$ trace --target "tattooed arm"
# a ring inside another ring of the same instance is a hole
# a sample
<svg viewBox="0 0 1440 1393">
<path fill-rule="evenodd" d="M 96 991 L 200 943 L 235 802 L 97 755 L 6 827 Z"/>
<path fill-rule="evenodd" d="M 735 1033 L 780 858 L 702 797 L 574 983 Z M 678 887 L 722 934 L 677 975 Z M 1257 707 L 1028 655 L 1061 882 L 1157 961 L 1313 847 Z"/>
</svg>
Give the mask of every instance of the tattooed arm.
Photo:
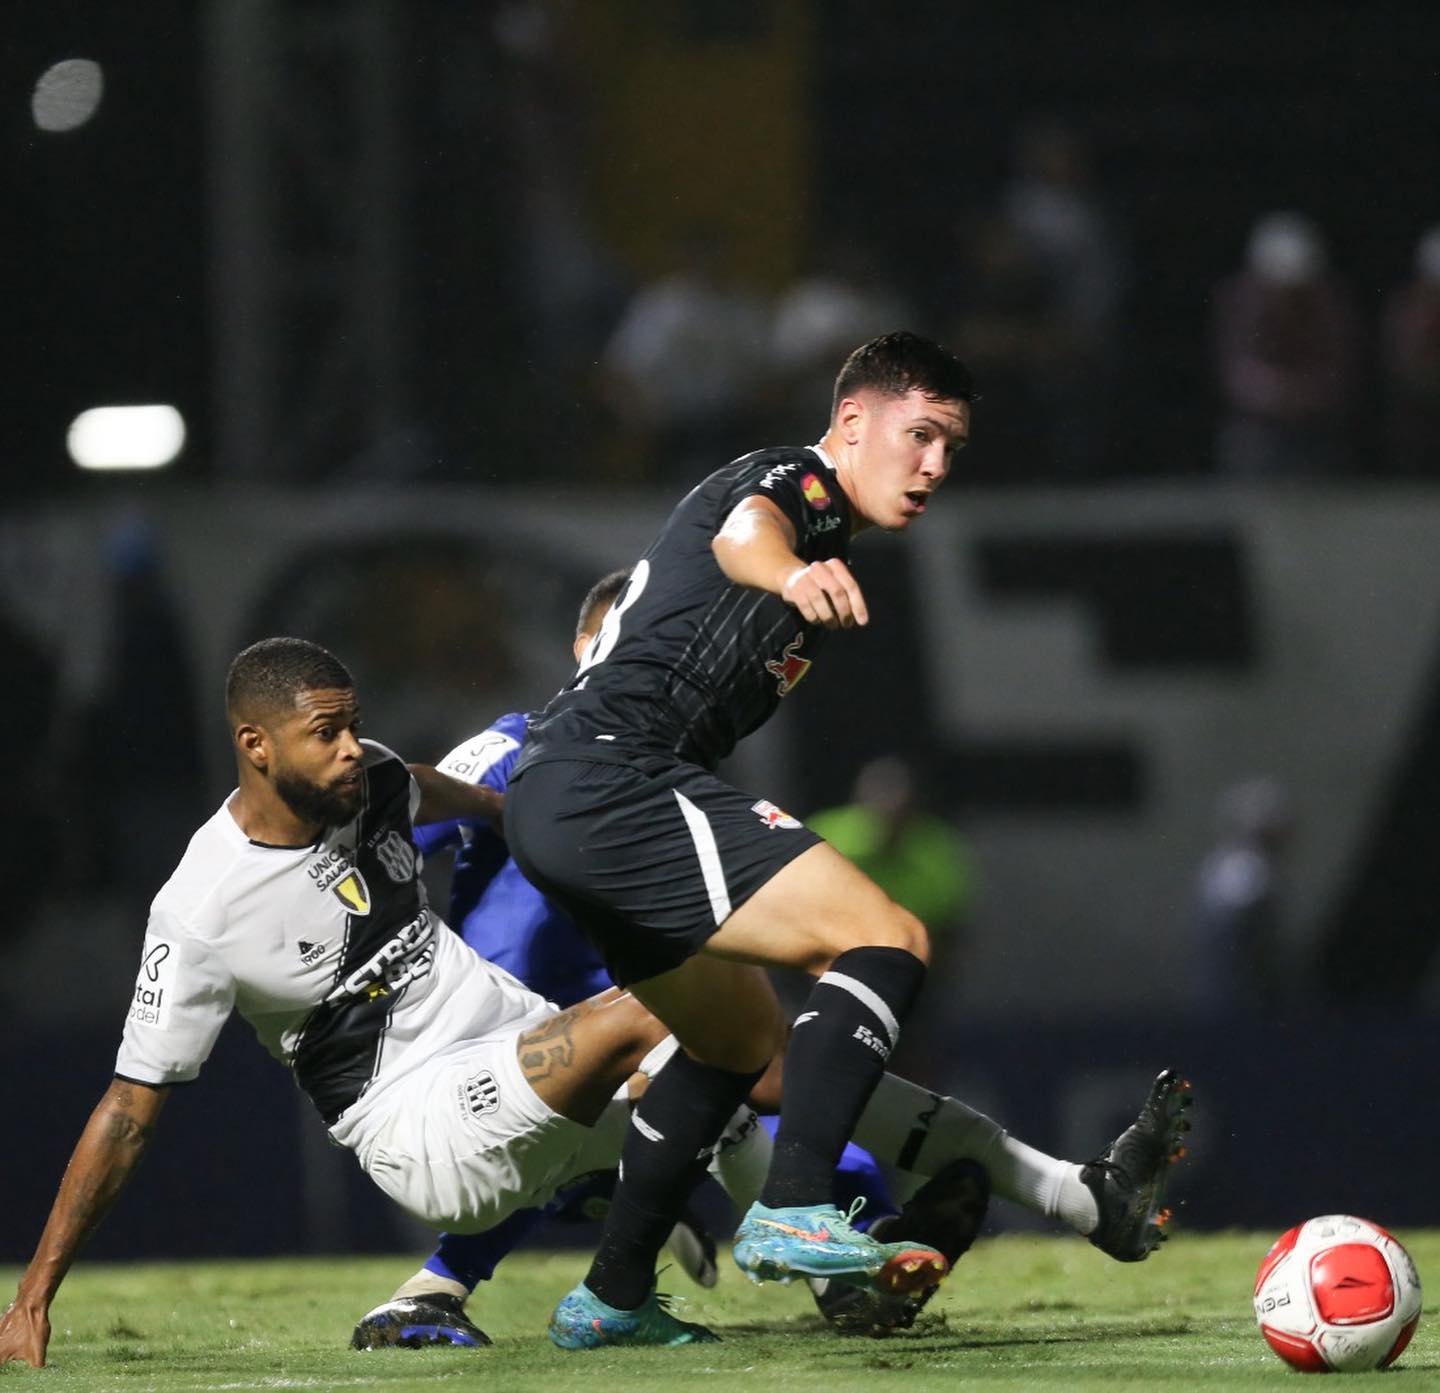
<svg viewBox="0 0 1440 1393">
<path fill-rule="evenodd" d="M 144 1155 L 156 1121 L 169 1089 L 135 1083 L 115 1078 L 92 1114 L 71 1157 L 34 1256 L 22 1276 L 14 1303 L 0 1316 L 0 1367 L 11 1360 L 22 1360 L 36 1367 L 43 1366 L 50 1336 L 49 1305 L 80 1248 L 96 1228 Z"/>
</svg>

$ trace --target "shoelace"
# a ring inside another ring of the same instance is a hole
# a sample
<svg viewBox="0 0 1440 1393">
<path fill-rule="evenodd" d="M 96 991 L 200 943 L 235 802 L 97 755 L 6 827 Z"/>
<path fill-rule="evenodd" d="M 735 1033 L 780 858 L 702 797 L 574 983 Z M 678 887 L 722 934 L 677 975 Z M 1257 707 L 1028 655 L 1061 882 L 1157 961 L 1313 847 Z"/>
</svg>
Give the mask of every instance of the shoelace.
<svg viewBox="0 0 1440 1393">
<path fill-rule="evenodd" d="M 656 1277 L 657 1287 L 654 1292 L 657 1305 L 665 1314 L 678 1317 L 678 1313 L 688 1304 L 686 1297 L 660 1291 L 658 1287 L 658 1281 L 675 1264 L 667 1263 L 656 1271 Z"/>
<path fill-rule="evenodd" d="M 841 1216 L 842 1221 L 846 1228 L 853 1230 L 854 1221 L 867 1204 L 867 1197 L 863 1195 L 857 1195 L 852 1202 L 848 1211 Z"/>
</svg>

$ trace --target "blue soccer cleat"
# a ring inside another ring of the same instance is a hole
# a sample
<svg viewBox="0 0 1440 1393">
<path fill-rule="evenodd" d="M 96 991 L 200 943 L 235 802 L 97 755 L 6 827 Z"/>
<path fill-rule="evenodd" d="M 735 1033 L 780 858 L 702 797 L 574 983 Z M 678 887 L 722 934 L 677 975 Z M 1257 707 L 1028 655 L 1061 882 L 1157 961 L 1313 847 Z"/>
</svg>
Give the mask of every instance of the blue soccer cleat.
<svg viewBox="0 0 1440 1393">
<path fill-rule="evenodd" d="M 942 1252 L 927 1245 L 902 1241 L 883 1243 L 851 1227 L 851 1221 L 863 1203 L 861 1198 L 847 1215 L 831 1204 L 773 1209 L 756 1202 L 745 1216 L 735 1237 L 734 1256 L 737 1265 L 755 1282 L 774 1280 L 788 1282 L 797 1277 L 817 1277 L 863 1285 L 894 1294 L 919 1293 L 938 1285 L 950 1268 Z"/>
<path fill-rule="evenodd" d="M 653 1346 L 672 1347 L 692 1343 L 718 1342 L 719 1337 L 702 1325 L 680 1321 L 667 1308 L 667 1300 L 652 1290 L 636 1310 L 620 1310 L 600 1301 L 583 1282 L 562 1299 L 551 1318 L 549 1333 L 552 1342 L 563 1349 L 592 1349 L 610 1346 Z"/>
<path fill-rule="evenodd" d="M 350 1343 L 352 1349 L 363 1350 L 389 1347 L 416 1348 L 445 1345 L 469 1347 L 488 1346 L 492 1343 L 488 1336 L 465 1315 L 461 1297 L 447 1293 L 434 1293 L 421 1296 L 392 1299 L 366 1314 L 355 1327 Z"/>
</svg>

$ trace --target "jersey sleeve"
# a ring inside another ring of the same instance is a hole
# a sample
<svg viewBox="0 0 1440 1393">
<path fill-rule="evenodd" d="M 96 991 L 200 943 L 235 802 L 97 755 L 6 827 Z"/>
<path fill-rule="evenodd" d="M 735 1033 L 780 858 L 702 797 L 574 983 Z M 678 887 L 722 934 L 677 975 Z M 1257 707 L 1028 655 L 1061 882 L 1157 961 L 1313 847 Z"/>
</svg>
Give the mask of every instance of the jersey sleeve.
<svg viewBox="0 0 1440 1393">
<path fill-rule="evenodd" d="M 826 466 L 815 456 L 807 452 L 802 456 L 764 467 L 763 462 L 737 478 L 722 503 L 721 516 L 726 517 L 735 506 L 749 497 L 766 497 L 779 508 L 795 529 L 798 554 L 806 557 L 809 543 L 838 529 L 848 533 L 843 525 L 848 511 L 842 493 Z"/>
<path fill-rule="evenodd" d="M 485 786 L 503 794 L 520 752 L 525 730 L 525 719 L 521 714 L 503 716 L 483 731 L 458 745 L 437 766 L 439 771 L 469 783 Z M 454 819 L 415 827 L 415 843 L 427 858 L 438 851 L 458 845 L 471 824 Z M 500 839 L 487 824 L 474 824 L 474 833 Z"/>
<path fill-rule="evenodd" d="M 189 934 L 181 922 L 159 912 L 152 914 L 143 945 L 140 965 L 114 1069 L 117 1075 L 136 1082 L 157 1086 L 189 1082 L 197 1077 L 235 1003 L 235 983 L 216 956 Z"/>
</svg>

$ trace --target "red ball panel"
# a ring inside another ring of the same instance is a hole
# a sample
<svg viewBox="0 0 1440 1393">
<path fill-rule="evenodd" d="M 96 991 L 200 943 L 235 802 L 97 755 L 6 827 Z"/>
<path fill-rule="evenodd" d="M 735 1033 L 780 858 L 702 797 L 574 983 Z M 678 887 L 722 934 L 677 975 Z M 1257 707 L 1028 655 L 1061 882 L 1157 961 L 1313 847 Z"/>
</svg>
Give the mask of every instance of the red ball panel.
<svg viewBox="0 0 1440 1393">
<path fill-rule="evenodd" d="M 1340 1244 L 1320 1252 L 1311 1260 L 1310 1273 L 1312 1288 L 1320 1318 L 1326 1323 L 1340 1326 L 1370 1323 L 1388 1317 L 1395 1308 L 1395 1294 L 1389 1268 L 1380 1252 L 1369 1244 Z"/>
<path fill-rule="evenodd" d="M 1289 1365 L 1304 1372 L 1329 1372 L 1328 1366 L 1319 1351 L 1306 1338 L 1262 1324 L 1261 1331 L 1265 1338 L 1277 1355 Z"/>
</svg>

